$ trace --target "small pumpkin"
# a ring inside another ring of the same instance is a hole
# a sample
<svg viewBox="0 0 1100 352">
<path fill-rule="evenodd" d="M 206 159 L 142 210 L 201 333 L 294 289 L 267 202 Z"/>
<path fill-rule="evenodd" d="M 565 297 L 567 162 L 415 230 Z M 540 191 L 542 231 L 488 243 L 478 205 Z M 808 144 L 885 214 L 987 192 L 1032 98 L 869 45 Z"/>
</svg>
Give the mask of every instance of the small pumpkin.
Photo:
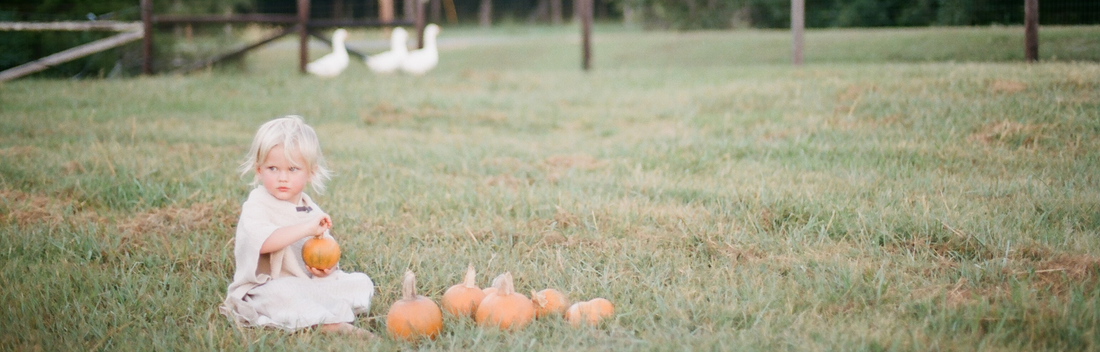
<svg viewBox="0 0 1100 352">
<path fill-rule="evenodd" d="M 386 329 L 394 339 L 403 339 L 407 341 L 412 341 L 424 337 L 434 339 L 442 331 L 442 311 L 431 299 L 416 294 L 415 283 L 415 276 L 412 271 L 406 271 L 402 284 L 403 296 L 391 306 L 386 316 Z"/>
<path fill-rule="evenodd" d="M 501 276 L 497 291 L 487 295 L 479 304 L 475 314 L 475 321 L 481 326 L 496 326 L 502 329 L 520 329 L 530 322 L 534 317 L 535 307 L 531 300 L 521 293 L 515 292 L 513 284 L 513 279 L 509 271 Z"/>
<path fill-rule="evenodd" d="M 609 300 L 602 298 L 596 298 L 589 301 L 575 303 L 566 311 L 565 316 L 566 320 L 570 322 L 573 326 L 579 326 L 582 322 L 594 326 L 598 324 L 601 319 L 612 316 L 614 312 L 614 306 Z"/>
<path fill-rule="evenodd" d="M 532 290 L 531 300 L 535 306 L 535 318 L 540 318 L 552 314 L 563 314 L 569 305 L 569 302 L 566 296 L 558 290 L 552 288 L 548 288 L 541 291 L 536 292 Z"/>
<path fill-rule="evenodd" d="M 339 246 L 333 238 L 322 236 L 315 236 L 305 242 L 302 248 L 302 257 L 305 264 L 310 267 L 323 270 L 331 268 L 339 262 L 341 252 Z"/>
<path fill-rule="evenodd" d="M 477 307 L 487 294 L 477 286 L 475 282 L 476 274 L 474 267 L 470 264 L 464 278 L 463 283 L 454 285 L 447 289 L 443 295 L 441 301 L 442 308 L 454 316 L 472 316 L 476 311 Z"/>
</svg>

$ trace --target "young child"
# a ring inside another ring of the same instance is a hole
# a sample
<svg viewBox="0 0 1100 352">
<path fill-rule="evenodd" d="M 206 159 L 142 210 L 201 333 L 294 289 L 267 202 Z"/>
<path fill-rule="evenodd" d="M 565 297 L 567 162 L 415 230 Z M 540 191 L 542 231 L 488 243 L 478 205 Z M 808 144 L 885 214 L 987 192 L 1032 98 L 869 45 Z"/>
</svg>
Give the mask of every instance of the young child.
<svg viewBox="0 0 1100 352">
<path fill-rule="evenodd" d="M 320 194 L 330 173 L 325 167 L 318 139 L 313 129 L 297 116 L 287 116 L 264 123 L 256 133 L 246 160 L 240 167 L 242 175 L 254 174 L 253 185 L 263 185 L 252 190 L 243 205 L 235 236 L 236 271 L 220 311 L 240 326 L 259 326 L 280 328 L 289 331 L 318 326 L 325 331 L 350 333 L 363 336 L 372 336 L 368 331 L 352 326 L 356 314 L 368 313 L 374 290 L 373 281 L 366 274 L 344 272 L 335 267 L 324 271 L 304 265 L 301 253 L 304 242 L 312 236 L 322 235 L 330 238 L 331 218 L 302 191 L 308 185 Z"/>
</svg>

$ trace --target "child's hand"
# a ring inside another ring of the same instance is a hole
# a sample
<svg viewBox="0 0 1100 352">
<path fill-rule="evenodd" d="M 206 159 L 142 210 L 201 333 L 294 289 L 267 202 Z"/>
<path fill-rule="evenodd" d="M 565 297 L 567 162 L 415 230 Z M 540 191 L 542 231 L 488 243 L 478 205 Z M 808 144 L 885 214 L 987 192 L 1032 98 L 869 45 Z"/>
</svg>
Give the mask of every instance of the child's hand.
<svg viewBox="0 0 1100 352">
<path fill-rule="evenodd" d="M 313 267 L 306 264 L 306 268 L 308 268 L 310 274 L 313 274 L 313 276 L 318 278 L 322 277 L 327 276 L 333 272 L 337 271 L 337 267 L 333 266 L 324 270 L 320 270 L 320 268 Z"/>
<path fill-rule="evenodd" d="M 319 236 L 323 235 L 325 231 L 331 229 L 332 225 L 332 221 L 329 215 L 325 214 L 320 214 L 311 222 L 312 226 L 311 233 L 312 236 Z"/>
</svg>

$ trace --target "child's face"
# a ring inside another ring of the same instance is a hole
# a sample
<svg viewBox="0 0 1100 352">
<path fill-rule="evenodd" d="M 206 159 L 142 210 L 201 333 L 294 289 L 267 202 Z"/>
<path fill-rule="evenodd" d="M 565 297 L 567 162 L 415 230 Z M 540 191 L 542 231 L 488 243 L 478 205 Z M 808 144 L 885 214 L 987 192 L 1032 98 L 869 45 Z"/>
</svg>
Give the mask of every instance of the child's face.
<svg viewBox="0 0 1100 352">
<path fill-rule="evenodd" d="M 286 159 L 282 145 L 278 145 L 271 149 L 266 158 L 257 168 L 256 172 L 267 191 L 278 199 L 298 204 L 300 198 L 300 194 L 310 179 L 310 172 L 294 165 L 307 165 L 298 151 L 291 151 L 291 159 Z"/>
</svg>

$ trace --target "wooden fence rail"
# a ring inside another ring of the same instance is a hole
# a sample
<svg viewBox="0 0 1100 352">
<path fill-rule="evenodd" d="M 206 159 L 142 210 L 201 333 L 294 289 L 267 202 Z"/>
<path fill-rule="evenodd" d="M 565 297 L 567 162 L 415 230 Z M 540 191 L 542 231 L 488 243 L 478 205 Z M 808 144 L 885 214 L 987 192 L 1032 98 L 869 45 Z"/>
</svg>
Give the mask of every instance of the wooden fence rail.
<svg viewBox="0 0 1100 352">
<path fill-rule="evenodd" d="M 142 22 L 97 21 L 92 22 L 0 22 L 0 31 L 88 31 L 92 30 L 97 31 L 109 31 L 124 32 L 137 31 L 142 29 Z"/>
<path fill-rule="evenodd" d="M 310 0 L 297 0 L 297 15 L 267 14 L 217 15 L 153 15 L 152 0 L 140 0 L 142 22 L 144 29 L 142 70 L 144 74 L 152 74 L 153 46 L 153 26 L 167 26 L 183 24 L 214 24 L 259 23 L 279 25 L 288 28 L 274 37 L 270 37 L 224 54 L 220 54 L 187 67 L 184 71 L 189 71 L 212 65 L 221 60 L 240 55 L 261 45 L 296 31 L 299 35 L 299 72 L 306 73 L 305 68 L 308 61 L 308 43 L 310 35 L 332 45 L 328 39 L 316 33 L 311 33 L 310 29 L 341 27 L 380 27 L 415 26 L 417 31 L 418 47 L 423 47 L 424 10 L 425 1 L 418 1 L 419 4 L 415 21 L 393 20 L 392 15 L 383 20 L 360 19 L 340 20 L 310 19 Z M 366 55 L 350 49 L 350 53 L 365 59 Z"/>
<path fill-rule="evenodd" d="M 124 33 L 65 50 L 61 52 L 0 72 L 0 82 L 7 81 L 47 69 L 72 60 L 123 45 L 130 42 L 143 38 L 143 31 L 139 30 Z"/>
</svg>

